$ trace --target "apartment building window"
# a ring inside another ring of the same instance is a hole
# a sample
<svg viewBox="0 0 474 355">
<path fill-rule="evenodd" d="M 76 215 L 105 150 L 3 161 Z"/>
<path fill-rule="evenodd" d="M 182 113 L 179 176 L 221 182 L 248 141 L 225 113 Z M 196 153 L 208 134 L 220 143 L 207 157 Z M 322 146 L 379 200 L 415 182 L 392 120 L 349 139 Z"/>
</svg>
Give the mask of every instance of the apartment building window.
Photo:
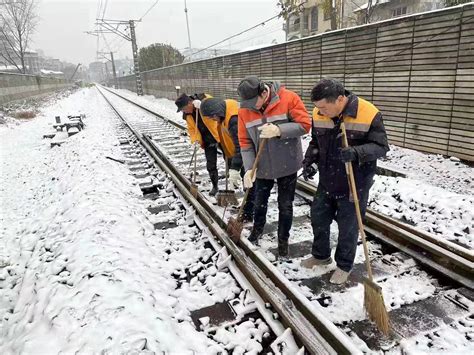
<svg viewBox="0 0 474 355">
<path fill-rule="evenodd" d="M 392 10 L 392 17 L 397 17 L 408 14 L 407 13 L 407 7 L 406 6 L 402 7 L 399 7 Z"/>
<path fill-rule="evenodd" d="M 303 29 L 308 29 L 309 27 L 309 14 L 308 16 L 307 14 L 303 16 Z"/>
<path fill-rule="evenodd" d="M 316 31 L 318 28 L 318 9 L 317 7 L 313 7 L 311 11 L 311 29 L 312 31 Z"/>
<path fill-rule="evenodd" d="M 300 25 L 300 19 L 298 16 L 293 22 L 292 26 L 291 27 L 291 31 L 299 31 Z"/>
</svg>

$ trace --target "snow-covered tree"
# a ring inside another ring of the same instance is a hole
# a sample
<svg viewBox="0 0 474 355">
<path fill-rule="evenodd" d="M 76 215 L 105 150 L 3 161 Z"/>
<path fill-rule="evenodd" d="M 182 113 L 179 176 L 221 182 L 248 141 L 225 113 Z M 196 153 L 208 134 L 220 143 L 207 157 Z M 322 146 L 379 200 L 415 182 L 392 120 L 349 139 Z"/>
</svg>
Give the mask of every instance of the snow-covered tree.
<svg viewBox="0 0 474 355">
<path fill-rule="evenodd" d="M 0 3 L 0 58 L 4 59 L 7 63 L 14 66 L 22 73 L 26 73 L 25 56 L 25 52 L 27 51 L 31 35 L 34 33 L 38 20 L 38 16 L 36 12 L 36 0 L 7 0 Z"/>
</svg>

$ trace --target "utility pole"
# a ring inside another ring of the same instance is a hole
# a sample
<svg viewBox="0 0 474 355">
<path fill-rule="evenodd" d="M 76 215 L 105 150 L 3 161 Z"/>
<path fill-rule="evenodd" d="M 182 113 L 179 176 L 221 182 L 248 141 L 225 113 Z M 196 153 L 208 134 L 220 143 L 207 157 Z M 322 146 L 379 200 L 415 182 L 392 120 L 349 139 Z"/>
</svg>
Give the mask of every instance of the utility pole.
<svg viewBox="0 0 474 355">
<path fill-rule="evenodd" d="M 118 82 L 116 72 L 115 64 L 113 54 L 113 52 L 110 52 L 111 59 L 112 65 L 113 75 L 114 81 L 114 85 L 115 89 L 118 89 Z"/>
<path fill-rule="evenodd" d="M 136 80 L 136 87 L 137 95 L 139 96 L 143 96 L 143 90 L 140 72 L 139 66 L 138 49 L 136 41 L 135 29 L 135 25 L 134 20 L 130 20 L 129 22 L 130 30 L 130 35 L 132 44 L 132 48 L 134 63 L 134 69 Z"/>
<path fill-rule="evenodd" d="M 187 7 L 186 0 L 184 0 L 185 6 L 184 13 L 185 11 L 186 17 L 187 30 L 188 38 L 188 42 L 191 55 L 192 55 L 192 51 L 191 42 L 190 33 L 188 17 L 188 12 Z"/>
<path fill-rule="evenodd" d="M 114 61 L 113 52 L 105 53 L 107 52 L 97 52 L 97 56 L 99 57 L 99 55 L 104 59 L 107 61 L 111 62 L 112 66 L 114 83 L 114 88 L 118 89 L 118 82 L 116 74 L 115 62 Z M 110 54 L 110 59 L 105 56 L 108 54 Z M 107 67 L 107 64 L 106 65 Z"/>
<path fill-rule="evenodd" d="M 123 20 L 97 19 L 96 25 L 102 26 L 101 28 L 94 31 L 89 31 L 85 33 L 93 35 L 99 36 L 100 34 L 111 33 L 118 35 L 126 40 L 130 41 L 132 44 L 132 49 L 134 64 L 134 71 L 136 79 L 136 92 L 138 96 L 143 96 L 143 89 L 140 72 L 139 63 L 138 52 L 138 48 L 136 40 L 135 27 L 135 22 L 140 22 L 140 20 L 129 20 L 127 21 Z M 123 25 L 127 26 L 130 31 L 130 35 L 129 35 L 123 31 L 119 30 L 119 26 L 123 26 Z"/>
<path fill-rule="evenodd" d="M 109 80 L 109 74 L 108 69 L 107 62 L 104 63 L 105 69 L 105 82 L 107 83 Z"/>
</svg>

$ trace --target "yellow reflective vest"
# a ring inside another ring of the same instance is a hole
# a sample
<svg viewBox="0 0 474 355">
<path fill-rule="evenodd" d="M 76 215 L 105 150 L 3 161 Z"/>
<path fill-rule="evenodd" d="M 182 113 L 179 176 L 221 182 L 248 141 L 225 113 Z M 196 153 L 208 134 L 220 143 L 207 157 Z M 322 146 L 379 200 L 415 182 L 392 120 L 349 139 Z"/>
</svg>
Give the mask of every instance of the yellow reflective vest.
<svg viewBox="0 0 474 355">
<path fill-rule="evenodd" d="M 224 120 L 218 124 L 218 128 L 219 140 L 222 148 L 224 152 L 226 158 L 232 158 L 235 154 L 235 146 L 230 132 L 229 131 L 229 123 L 230 119 L 234 116 L 238 116 L 239 105 L 237 101 L 232 99 L 224 100 L 226 105 L 226 114 Z"/>
<path fill-rule="evenodd" d="M 204 149 L 204 144 L 201 133 L 197 127 L 196 116 L 198 112 L 205 126 L 208 128 L 208 129 L 214 138 L 219 144 L 220 141 L 218 131 L 218 123 L 210 118 L 206 116 L 201 115 L 200 110 L 194 110 L 194 114 L 185 114 L 185 120 L 186 118 L 188 133 L 192 144 L 197 141 Z M 206 98 L 211 98 L 212 96 L 208 94 L 205 94 Z"/>
</svg>

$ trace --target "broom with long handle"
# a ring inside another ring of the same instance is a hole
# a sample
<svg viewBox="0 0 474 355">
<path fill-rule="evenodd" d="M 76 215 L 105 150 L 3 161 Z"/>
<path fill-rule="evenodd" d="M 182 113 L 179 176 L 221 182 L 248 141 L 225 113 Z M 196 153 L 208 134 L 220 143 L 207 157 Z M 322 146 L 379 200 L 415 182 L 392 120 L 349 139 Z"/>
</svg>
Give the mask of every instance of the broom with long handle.
<svg viewBox="0 0 474 355">
<path fill-rule="evenodd" d="M 229 168 L 229 160 L 226 156 L 225 159 L 225 164 L 226 168 L 225 177 L 225 190 L 219 190 L 216 196 L 217 204 L 218 206 L 222 207 L 226 207 L 229 205 L 234 205 L 238 204 L 238 201 L 235 195 L 235 191 L 233 190 L 229 190 L 228 184 L 229 176 L 228 178 Z"/>
<path fill-rule="evenodd" d="M 364 278 L 364 306 L 368 316 L 376 325 L 379 330 L 386 335 L 388 335 L 390 331 L 390 323 L 388 313 L 385 306 L 381 287 L 374 282 L 372 270 L 370 262 L 367 244 L 360 208 L 355 181 L 352 164 L 351 162 L 346 162 L 345 164 L 349 187 L 353 197 L 359 229 L 361 236 L 365 258 L 365 262 L 368 274 L 368 278 Z M 342 122 L 341 126 L 343 143 L 343 147 L 349 147 L 344 122 Z"/>
<path fill-rule="evenodd" d="M 197 161 L 197 155 L 196 157 L 197 151 L 197 146 L 195 141 L 194 152 L 194 163 L 193 176 L 192 183 L 190 189 L 190 191 L 194 198 L 197 198 L 198 194 L 198 188 L 196 184 Z M 199 109 L 196 109 L 195 120 L 195 129 L 198 130 L 198 123 Z"/>
<path fill-rule="evenodd" d="M 240 240 L 241 234 L 243 227 L 242 217 L 245 203 L 246 203 L 250 189 L 249 187 L 245 193 L 239 210 L 237 218 L 235 219 L 231 217 L 228 222 L 227 227 L 227 231 L 233 241 L 236 243 Z M 251 176 L 252 181 L 256 173 L 257 167 L 267 139 L 263 137 L 260 142 L 257 154 L 252 169 Z"/>
</svg>

